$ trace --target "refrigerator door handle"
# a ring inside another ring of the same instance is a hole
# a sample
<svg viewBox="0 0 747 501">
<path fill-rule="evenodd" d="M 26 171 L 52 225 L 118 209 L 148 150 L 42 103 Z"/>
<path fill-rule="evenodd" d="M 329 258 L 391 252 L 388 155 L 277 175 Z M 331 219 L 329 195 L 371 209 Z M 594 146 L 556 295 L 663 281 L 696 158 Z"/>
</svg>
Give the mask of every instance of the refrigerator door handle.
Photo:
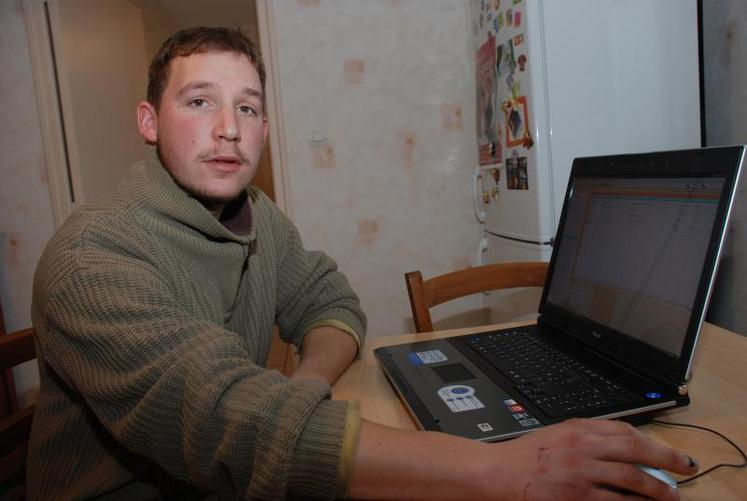
<svg viewBox="0 0 747 501">
<path fill-rule="evenodd" d="M 473 179 L 473 202 L 475 215 L 479 223 L 484 223 L 486 219 L 487 213 L 482 195 L 482 188 L 484 172 L 478 165 L 475 169 Z"/>
</svg>

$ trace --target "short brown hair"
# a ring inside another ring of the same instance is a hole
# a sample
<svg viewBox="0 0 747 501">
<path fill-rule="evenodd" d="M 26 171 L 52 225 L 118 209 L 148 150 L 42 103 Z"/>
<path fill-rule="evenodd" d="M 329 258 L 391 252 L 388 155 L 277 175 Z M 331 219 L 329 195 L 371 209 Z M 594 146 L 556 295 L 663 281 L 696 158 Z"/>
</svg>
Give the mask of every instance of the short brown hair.
<svg viewBox="0 0 747 501">
<path fill-rule="evenodd" d="M 169 62 L 176 57 L 186 57 L 196 53 L 213 52 L 230 52 L 245 55 L 254 66 L 259 76 L 263 96 L 265 87 L 265 71 L 260 52 L 255 44 L 239 29 L 232 29 L 220 27 L 194 27 L 181 30 L 167 39 L 153 58 L 150 64 L 148 77 L 147 99 L 157 110 L 168 79 Z"/>
</svg>

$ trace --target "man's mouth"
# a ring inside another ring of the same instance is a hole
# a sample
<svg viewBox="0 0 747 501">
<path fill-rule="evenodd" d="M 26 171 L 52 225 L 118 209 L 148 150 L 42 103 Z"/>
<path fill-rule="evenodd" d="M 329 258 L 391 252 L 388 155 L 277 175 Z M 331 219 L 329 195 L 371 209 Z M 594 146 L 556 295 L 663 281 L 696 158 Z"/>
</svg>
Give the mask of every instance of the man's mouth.
<svg viewBox="0 0 747 501">
<path fill-rule="evenodd" d="M 216 155 L 218 156 L 208 157 L 208 161 L 212 162 L 229 163 L 242 163 L 242 159 L 236 155 Z"/>
<path fill-rule="evenodd" d="M 234 155 L 218 155 L 209 157 L 204 161 L 213 167 L 221 171 L 232 172 L 238 170 L 243 163 L 244 163 L 241 157 Z"/>
</svg>

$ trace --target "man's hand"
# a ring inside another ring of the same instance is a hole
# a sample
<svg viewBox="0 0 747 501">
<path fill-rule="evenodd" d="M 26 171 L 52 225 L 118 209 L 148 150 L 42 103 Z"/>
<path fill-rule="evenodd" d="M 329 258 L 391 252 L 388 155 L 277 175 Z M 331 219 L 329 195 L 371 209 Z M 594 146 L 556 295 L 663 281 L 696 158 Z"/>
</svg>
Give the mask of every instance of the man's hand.
<svg viewBox="0 0 747 501">
<path fill-rule="evenodd" d="M 291 377 L 295 380 L 300 379 L 316 379 L 326 382 L 331 385 L 347 368 L 355 358 L 358 348 L 356 341 L 346 332 L 331 326 L 319 326 L 306 333 L 303 339 L 301 351 L 301 361 Z"/>
<path fill-rule="evenodd" d="M 644 464 L 683 474 L 692 474 L 698 469 L 685 454 L 654 442 L 628 424 L 610 421 L 586 420 L 573 420 L 541 429 L 516 440 L 494 444 L 487 444 L 439 433 L 396 430 L 364 421 L 349 490 L 350 497 L 386 499 L 512 499 L 531 500 L 624 499 L 627 495 L 640 498 L 646 497 L 659 500 L 678 500 L 678 493 L 662 482 L 639 470 L 634 464 Z"/>
<path fill-rule="evenodd" d="M 662 482 L 641 471 L 634 465 L 643 464 L 682 474 L 692 474 L 698 469 L 688 456 L 651 440 L 629 424 L 613 421 L 576 419 L 539 430 L 516 440 L 497 445 L 501 448 L 500 454 L 506 454 L 510 458 L 509 475 L 510 482 L 504 482 L 502 487 L 497 485 L 499 497 L 509 499 L 622 499 L 622 492 L 629 492 L 633 495 L 664 500 L 679 498 L 677 492 Z"/>
</svg>

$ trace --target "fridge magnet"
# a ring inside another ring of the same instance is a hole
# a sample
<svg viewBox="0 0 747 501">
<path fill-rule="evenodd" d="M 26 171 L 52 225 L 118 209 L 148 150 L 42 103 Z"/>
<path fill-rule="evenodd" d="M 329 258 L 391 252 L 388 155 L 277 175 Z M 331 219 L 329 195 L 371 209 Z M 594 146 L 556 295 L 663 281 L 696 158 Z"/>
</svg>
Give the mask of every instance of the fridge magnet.
<svg viewBox="0 0 747 501">
<path fill-rule="evenodd" d="M 515 155 L 511 158 L 506 158 L 505 162 L 506 176 L 506 181 L 507 189 L 512 190 L 517 189 L 516 187 L 518 184 L 518 176 L 517 169 L 518 159 Z"/>
<path fill-rule="evenodd" d="M 514 11 L 514 27 L 520 27 L 521 23 L 521 13 L 520 11 L 516 11 L 515 13 Z"/>
<path fill-rule="evenodd" d="M 503 11 L 500 11 L 497 16 L 498 24 L 499 28 L 503 27 L 504 23 Z"/>
<path fill-rule="evenodd" d="M 505 18 L 506 24 L 507 26 L 511 26 L 513 23 L 513 10 L 511 9 L 507 9 Z"/>
<path fill-rule="evenodd" d="M 513 40 L 509 40 L 508 42 L 498 47 L 496 53 L 496 58 L 497 72 L 498 76 L 509 75 L 513 75 L 515 72 L 515 68 L 517 65 L 514 55 Z"/>
<path fill-rule="evenodd" d="M 495 59 L 496 55 L 495 36 L 489 36 L 486 42 L 478 49 L 476 70 L 477 100 L 478 147 L 480 155 L 480 165 L 492 164 L 498 161 L 489 145 L 498 143 L 497 129 L 496 124 L 497 119 L 496 100 L 495 94 L 496 88 L 495 70 L 496 66 Z"/>
<path fill-rule="evenodd" d="M 498 142 L 499 143 L 479 144 L 478 147 L 479 161 L 479 165 L 492 165 L 498 163 L 498 159 L 501 157 L 502 145 Z"/>
<path fill-rule="evenodd" d="M 524 40 L 524 36 L 523 33 L 520 33 L 513 37 L 513 44 L 514 46 L 518 46 L 522 44 Z"/>
<path fill-rule="evenodd" d="M 498 200 L 499 195 L 500 169 L 493 169 L 491 172 L 495 184 L 491 190 L 491 195 L 494 200 Z"/>
<path fill-rule="evenodd" d="M 502 142 L 499 140 L 502 136 L 502 127 L 501 122 L 502 121 L 498 120 L 496 132 L 497 141 L 494 145 L 494 150 L 492 151 L 494 163 L 498 163 L 503 156 L 503 149 Z"/>
<path fill-rule="evenodd" d="M 505 45 L 499 45 L 496 49 L 496 72 L 498 77 L 503 76 L 507 70 L 506 64 L 504 61 L 505 57 L 504 53 Z"/>
<path fill-rule="evenodd" d="M 513 190 L 528 190 L 527 161 L 527 156 L 519 157 L 516 155 L 512 155 L 512 158 L 506 158 L 506 174 L 507 188 Z"/>
<path fill-rule="evenodd" d="M 526 156 L 522 157 L 519 157 L 518 162 L 517 168 L 518 182 L 518 189 L 524 190 L 528 190 L 527 160 Z"/>
<path fill-rule="evenodd" d="M 500 10 L 500 6 L 501 0 L 494 0 L 494 7 L 496 11 Z"/>
<path fill-rule="evenodd" d="M 516 5 L 520 3 L 522 1 L 520 0 L 513 0 L 513 5 Z"/>
<path fill-rule="evenodd" d="M 525 67 L 527 62 L 527 58 L 525 54 L 521 54 L 517 60 L 519 67 L 520 72 L 521 72 L 525 71 Z"/>
<path fill-rule="evenodd" d="M 521 96 L 516 99 L 508 100 L 503 103 L 501 107 L 505 115 L 506 133 L 506 147 L 523 146 L 525 134 L 528 130 L 528 113 L 526 100 L 526 96 Z"/>
<path fill-rule="evenodd" d="M 521 91 L 520 80 L 516 79 L 515 79 L 510 87 L 511 93 L 513 99 L 518 99 L 521 95 Z"/>
<path fill-rule="evenodd" d="M 526 130 L 522 140 L 522 146 L 527 149 L 530 149 L 534 144 L 534 142 L 529 131 L 530 130 Z"/>
</svg>

